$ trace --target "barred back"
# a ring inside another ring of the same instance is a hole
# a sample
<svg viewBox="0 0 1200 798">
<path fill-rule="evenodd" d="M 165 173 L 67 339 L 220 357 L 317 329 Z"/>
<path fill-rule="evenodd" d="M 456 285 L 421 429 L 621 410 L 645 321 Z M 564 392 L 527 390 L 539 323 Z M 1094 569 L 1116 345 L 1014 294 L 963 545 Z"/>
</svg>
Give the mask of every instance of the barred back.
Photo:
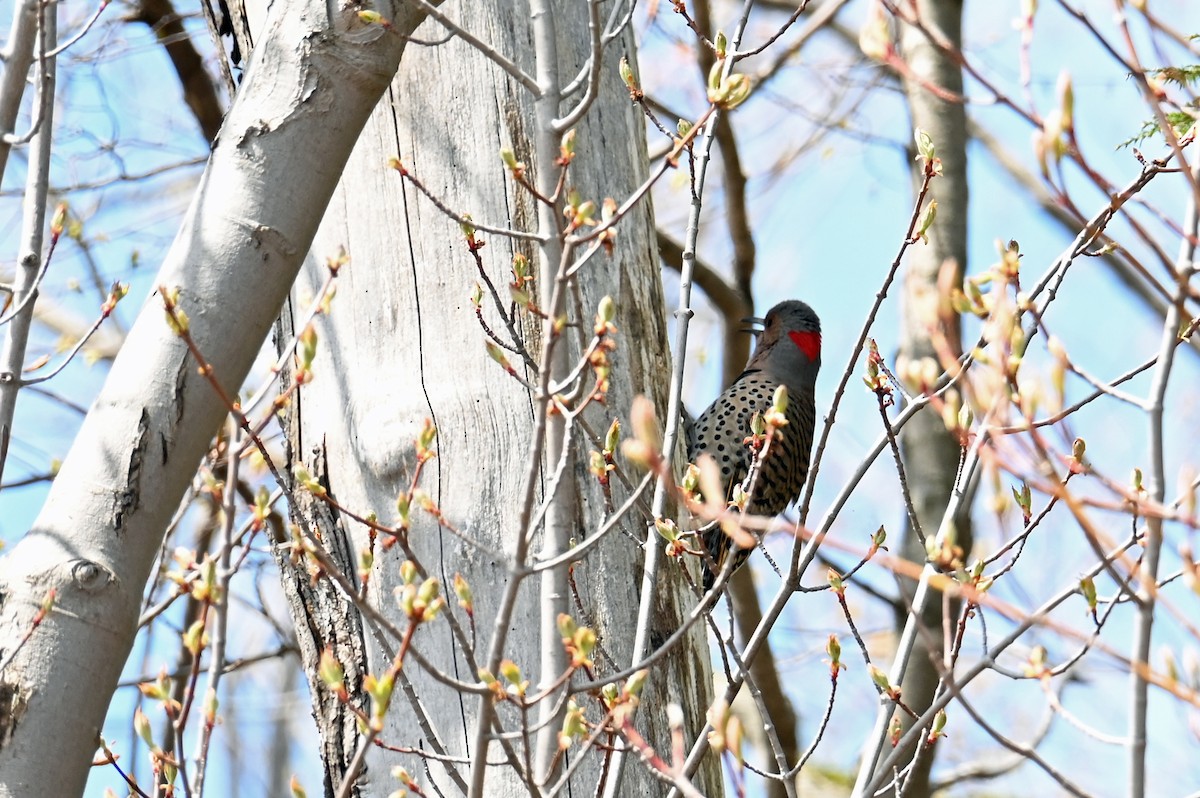
<svg viewBox="0 0 1200 798">
<path fill-rule="evenodd" d="M 688 459 L 693 462 L 704 452 L 712 456 L 719 466 L 726 500 L 731 496 L 734 486 L 745 481 L 751 462 L 751 451 L 743 440 L 749 436 L 752 416 L 769 408 L 780 383 L 758 370 L 749 370 L 741 375 L 696 421 L 689 444 Z M 776 516 L 798 497 L 807 477 L 815 424 L 815 400 L 811 391 L 789 391 L 788 425 L 780 430 L 782 437 L 774 440 L 762 464 L 748 510 L 755 515 Z M 718 528 L 704 534 L 704 542 L 719 570 L 733 542 Z M 739 548 L 736 553 L 735 571 L 748 556 L 751 550 Z M 704 588 L 711 588 L 715 574 L 704 567 Z"/>
</svg>

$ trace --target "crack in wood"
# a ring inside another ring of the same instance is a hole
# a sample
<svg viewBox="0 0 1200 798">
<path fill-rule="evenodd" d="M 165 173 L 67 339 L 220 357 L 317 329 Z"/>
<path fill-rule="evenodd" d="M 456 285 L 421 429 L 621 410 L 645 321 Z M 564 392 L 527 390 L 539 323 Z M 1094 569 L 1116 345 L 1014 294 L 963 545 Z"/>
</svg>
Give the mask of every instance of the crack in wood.
<svg viewBox="0 0 1200 798">
<path fill-rule="evenodd" d="M 147 409 L 143 407 L 138 424 L 136 441 L 131 451 L 124 487 L 114 498 L 113 517 L 113 529 L 119 533 L 122 529 L 126 518 L 138 509 L 140 502 L 140 480 L 147 450 L 150 430 L 150 417 Z"/>
</svg>

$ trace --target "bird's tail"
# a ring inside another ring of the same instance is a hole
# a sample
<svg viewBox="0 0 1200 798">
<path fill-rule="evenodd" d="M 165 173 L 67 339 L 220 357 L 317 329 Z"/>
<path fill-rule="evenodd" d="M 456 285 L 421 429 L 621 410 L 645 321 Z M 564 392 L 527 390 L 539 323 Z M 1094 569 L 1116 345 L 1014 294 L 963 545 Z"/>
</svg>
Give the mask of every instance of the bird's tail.
<svg viewBox="0 0 1200 798">
<path fill-rule="evenodd" d="M 706 557 L 703 564 L 702 583 L 703 588 L 706 593 L 712 588 L 717 576 L 724 567 L 726 558 L 730 555 L 731 551 L 734 558 L 731 574 L 743 565 L 753 550 L 736 546 L 730 538 L 720 529 L 718 524 L 703 536 L 704 543 L 711 558 L 711 564 Z"/>
</svg>

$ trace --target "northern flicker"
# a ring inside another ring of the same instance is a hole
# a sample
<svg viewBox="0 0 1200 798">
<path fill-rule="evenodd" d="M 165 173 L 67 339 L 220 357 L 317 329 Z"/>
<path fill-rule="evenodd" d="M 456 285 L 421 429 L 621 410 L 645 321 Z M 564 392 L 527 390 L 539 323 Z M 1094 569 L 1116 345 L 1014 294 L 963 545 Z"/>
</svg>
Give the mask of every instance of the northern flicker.
<svg viewBox="0 0 1200 798">
<path fill-rule="evenodd" d="M 815 425 L 815 385 L 820 363 L 820 320 L 808 304 L 795 300 L 780 302 L 761 321 L 764 329 L 757 334 L 754 351 L 745 369 L 696 421 L 688 441 L 688 460 L 693 463 L 704 452 L 713 457 L 719 466 L 726 499 L 745 480 L 753 458 L 745 439 L 750 436 L 752 415 L 768 409 L 780 384 L 788 390 L 787 425 L 780 430 L 782 437 L 773 441 L 764 457 L 747 510 L 756 515 L 775 516 L 798 498 L 807 478 Z M 719 572 L 733 543 L 717 526 L 704 534 L 704 543 Z M 751 549 L 736 548 L 733 569 L 737 569 L 750 554 Z M 705 591 L 711 588 L 716 574 L 706 565 L 702 571 Z"/>
</svg>

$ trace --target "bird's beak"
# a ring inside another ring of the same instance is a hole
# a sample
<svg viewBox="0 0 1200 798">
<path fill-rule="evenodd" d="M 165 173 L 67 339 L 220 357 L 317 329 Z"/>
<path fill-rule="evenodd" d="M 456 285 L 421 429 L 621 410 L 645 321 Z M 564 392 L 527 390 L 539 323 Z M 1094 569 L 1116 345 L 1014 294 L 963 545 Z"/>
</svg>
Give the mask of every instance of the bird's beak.
<svg viewBox="0 0 1200 798">
<path fill-rule="evenodd" d="M 760 333 L 765 325 L 765 319 L 758 317 L 746 317 L 740 320 L 744 326 L 740 328 L 741 332 L 756 334 Z"/>
</svg>

